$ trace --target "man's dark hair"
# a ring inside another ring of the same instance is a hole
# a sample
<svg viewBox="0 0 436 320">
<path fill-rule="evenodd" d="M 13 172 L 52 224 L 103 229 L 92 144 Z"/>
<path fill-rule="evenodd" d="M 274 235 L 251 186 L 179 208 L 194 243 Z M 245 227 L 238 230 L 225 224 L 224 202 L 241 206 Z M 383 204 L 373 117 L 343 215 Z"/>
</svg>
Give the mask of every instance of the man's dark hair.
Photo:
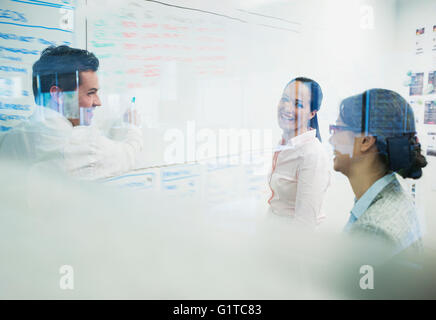
<svg viewBox="0 0 436 320">
<path fill-rule="evenodd" d="M 35 100 L 38 103 L 39 94 L 48 92 L 52 86 L 57 86 L 64 91 L 75 91 L 78 85 L 77 78 L 78 72 L 85 71 L 97 71 L 99 66 L 99 60 L 94 54 L 86 50 L 72 48 L 65 45 L 55 47 L 53 46 L 48 47 L 42 51 L 41 56 L 33 65 L 32 83 Z"/>
</svg>

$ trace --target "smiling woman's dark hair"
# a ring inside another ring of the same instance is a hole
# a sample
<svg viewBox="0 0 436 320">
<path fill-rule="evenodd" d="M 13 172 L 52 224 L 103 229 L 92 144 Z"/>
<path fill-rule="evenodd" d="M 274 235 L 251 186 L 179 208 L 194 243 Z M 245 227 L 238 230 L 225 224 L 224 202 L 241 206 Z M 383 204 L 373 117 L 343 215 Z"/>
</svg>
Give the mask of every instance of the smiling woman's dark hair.
<svg viewBox="0 0 436 320">
<path fill-rule="evenodd" d="M 287 86 L 292 83 L 297 81 L 302 83 L 309 88 L 311 96 L 311 111 L 319 111 L 323 98 L 323 94 L 320 85 L 315 81 L 311 79 L 303 77 L 298 77 L 288 82 Z M 314 117 L 310 120 L 309 125 L 312 128 L 316 130 L 316 136 L 320 142 L 322 141 L 319 128 L 317 112 Z"/>
<path fill-rule="evenodd" d="M 377 88 L 368 90 L 360 94 L 349 97 L 343 100 L 340 107 L 340 117 L 344 123 L 354 131 L 376 136 L 376 145 L 382 161 L 386 166 L 387 171 L 395 171 L 404 178 L 410 178 L 417 179 L 422 176 L 422 168 L 426 166 L 427 162 L 425 158 L 421 153 L 421 147 L 416 136 L 415 121 L 413 110 L 407 101 L 397 93 L 390 90 Z"/>
</svg>

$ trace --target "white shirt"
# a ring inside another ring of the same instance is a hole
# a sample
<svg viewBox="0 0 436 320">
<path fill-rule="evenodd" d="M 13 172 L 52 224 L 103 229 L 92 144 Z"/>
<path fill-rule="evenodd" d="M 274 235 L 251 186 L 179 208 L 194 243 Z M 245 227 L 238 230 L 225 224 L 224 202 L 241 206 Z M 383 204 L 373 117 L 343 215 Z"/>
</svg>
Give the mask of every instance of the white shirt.
<svg viewBox="0 0 436 320">
<path fill-rule="evenodd" d="M 134 126 L 129 126 L 125 128 L 122 140 L 115 140 L 105 136 L 99 129 L 91 126 L 79 126 L 73 127 L 69 120 L 60 114 L 48 108 L 36 106 L 33 114 L 26 122 L 7 132 L 0 141 L 0 159 L 17 160 L 31 165 L 45 163 L 55 169 L 64 170 L 73 177 L 88 180 L 94 180 L 113 176 L 134 169 L 136 158 L 143 146 L 142 130 Z"/>
<path fill-rule="evenodd" d="M 272 193 L 271 197 L 268 201 L 272 212 L 277 215 L 291 217 L 302 223 L 314 226 L 319 224 L 325 217 L 321 210 L 324 197 L 330 182 L 331 175 L 329 158 L 321 143 L 316 137 L 316 130 L 311 130 L 307 132 L 290 139 L 286 145 L 280 144 L 273 158 L 273 165 L 272 170 L 269 176 L 269 182 Z"/>
</svg>

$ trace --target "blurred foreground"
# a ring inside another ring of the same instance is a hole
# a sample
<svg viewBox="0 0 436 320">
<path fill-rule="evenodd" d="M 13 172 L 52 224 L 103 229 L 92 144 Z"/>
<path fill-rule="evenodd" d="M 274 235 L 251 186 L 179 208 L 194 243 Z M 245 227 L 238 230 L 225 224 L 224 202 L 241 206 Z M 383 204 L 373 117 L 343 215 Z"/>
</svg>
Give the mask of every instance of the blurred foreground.
<svg viewBox="0 0 436 320">
<path fill-rule="evenodd" d="M 218 206 L 213 207 L 201 198 L 171 197 L 155 190 L 137 191 L 74 181 L 60 174 L 47 174 L 40 170 L 25 168 L 8 164 L 0 164 L 0 233 L 2 238 L 0 242 L 0 299 L 329 299 L 436 298 L 436 253 L 426 249 L 419 255 L 402 254 L 393 258 L 389 256 L 388 249 L 367 239 L 351 239 L 340 234 L 340 229 L 334 234 L 297 228 L 287 220 L 266 218 L 264 204 L 253 198 L 235 199 L 230 203 L 223 202 Z M 63 265 L 71 266 L 74 273 L 74 290 L 62 289 L 60 283 L 64 275 L 59 272 Z M 373 289 L 362 289 L 360 285 L 366 275 L 359 272 L 363 265 L 373 266 Z"/>
</svg>

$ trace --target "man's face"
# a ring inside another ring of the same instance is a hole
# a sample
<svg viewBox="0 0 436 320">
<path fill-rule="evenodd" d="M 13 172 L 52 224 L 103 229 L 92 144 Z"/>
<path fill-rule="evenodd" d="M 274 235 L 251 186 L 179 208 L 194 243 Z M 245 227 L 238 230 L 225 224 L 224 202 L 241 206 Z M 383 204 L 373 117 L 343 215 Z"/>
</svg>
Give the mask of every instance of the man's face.
<svg viewBox="0 0 436 320">
<path fill-rule="evenodd" d="M 61 113 L 71 122 L 73 126 L 81 125 L 89 125 L 92 119 L 94 108 L 102 105 L 98 95 L 99 85 L 97 73 L 93 71 L 81 71 L 79 74 L 79 86 L 78 90 L 70 91 L 64 91 L 60 88 L 56 86 L 52 86 L 50 89 L 50 93 L 52 105 L 51 108 Z"/>
<path fill-rule="evenodd" d="M 79 107 L 84 108 L 89 108 L 94 107 L 101 106 L 101 102 L 99 96 L 98 97 L 99 83 L 97 73 L 93 71 L 83 71 L 78 74 L 80 79 L 78 97 L 79 101 Z"/>
<path fill-rule="evenodd" d="M 77 104 L 79 118 L 69 118 L 69 120 L 73 126 L 84 125 L 88 125 L 92 122 L 93 112 L 94 108 L 102 105 L 100 99 L 98 95 L 99 85 L 97 73 L 93 71 L 83 71 L 79 73 L 79 86 L 77 95 L 78 101 L 78 106 Z"/>
</svg>

